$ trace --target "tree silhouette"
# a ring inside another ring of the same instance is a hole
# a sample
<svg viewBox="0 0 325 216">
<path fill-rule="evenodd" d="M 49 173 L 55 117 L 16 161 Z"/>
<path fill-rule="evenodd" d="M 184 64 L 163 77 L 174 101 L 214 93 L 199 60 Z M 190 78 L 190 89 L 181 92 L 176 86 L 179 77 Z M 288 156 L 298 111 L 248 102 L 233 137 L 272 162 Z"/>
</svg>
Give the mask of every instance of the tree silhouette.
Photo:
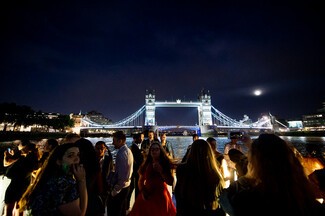
<svg viewBox="0 0 325 216">
<path fill-rule="evenodd" d="M 0 106 L 0 123 L 4 123 L 4 127 L 3 131 L 6 131 L 8 124 L 14 124 L 14 131 L 22 126 L 28 127 L 26 126 L 38 125 L 47 130 L 50 128 L 56 129 L 62 131 L 67 127 L 74 127 L 74 120 L 70 119 L 69 115 L 60 115 L 58 114 L 57 118 L 49 118 L 48 115 L 40 111 L 35 112 L 31 107 L 25 105 L 21 106 L 14 103 L 2 103 Z"/>
</svg>

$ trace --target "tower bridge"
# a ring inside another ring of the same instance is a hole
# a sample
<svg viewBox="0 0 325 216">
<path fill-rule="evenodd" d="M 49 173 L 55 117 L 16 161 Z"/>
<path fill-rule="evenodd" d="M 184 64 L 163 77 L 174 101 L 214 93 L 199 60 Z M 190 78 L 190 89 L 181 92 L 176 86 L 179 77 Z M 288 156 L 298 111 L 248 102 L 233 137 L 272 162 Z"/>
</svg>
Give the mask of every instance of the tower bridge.
<svg viewBox="0 0 325 216">
<path fill-rule="evenodd" d="M 149 91 L 147 89 L 145 97 L 145 104 L 137 111 L 125 118 L 112 124 L 106 125 L 99 124 L 90 120 L 89 118 L 85 117 L 82 118 L 82 127 L 79 129 L 94 130 L 115 130 L 119 129 L 140 130 L 148 129 L 161 130 L 166 130 L 176 128 L 180 128 L 192 130 L 196 128 L 196 130 L 200 130 L 203 134 L 217 131 L 240 130 L 265 130 L 272 131 L 278 129 L 274 125 L 281 124 L 271 114 L 262 117 L 254 122 L 245 115 L 243 120 L 238 121 L 224 114 L 211 105 L 211 97 L 208 91 L 203 90 L 201 91 L 197 101 L 183 101 L 179 99 L 175 101 L 156 101 L 155 90 Z M 180 126 L 182 125 L 174 126 L 171 125 L 167 126 L 157 125 L 156 118 L 156 108 L 161 108 L 167 107 L 172 108 L 176 107 L 191 108 L 196 108 L 198 115 L 198 125 L 192 126 Z"/>
<path fill-rule="evenodd" d="M 164 102 L 156 101 L 155 98 L 155 92 L 153 91 L 147 91 L 146 93 L 145 100 L 146 104 L 145 105 L 146 108 L 145 113 L 145 125 L 148 126 L 155 126 L 156 124 L 155 115 L 155 111 L 156 107 L 190 107 L 197 108 L 198 112 L 198 116 L 199 124 L 200 126 L 207 125 L 212 125 L 211 103 L 211 97 L 208 92 L 202 91 L 199 97 L 197 102 L 188 101 L 188 102 L 184 101 L 184 102 L 179 99 L 175 101 L 170 102 L 166 101 Z"/>
</svg>

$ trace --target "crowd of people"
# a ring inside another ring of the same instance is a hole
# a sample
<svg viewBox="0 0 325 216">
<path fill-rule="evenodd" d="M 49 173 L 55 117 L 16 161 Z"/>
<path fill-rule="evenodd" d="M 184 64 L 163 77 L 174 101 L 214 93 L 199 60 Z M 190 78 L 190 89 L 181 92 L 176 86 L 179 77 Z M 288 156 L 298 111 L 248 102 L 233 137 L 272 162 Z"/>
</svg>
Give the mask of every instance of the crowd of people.
<svg viewBox="0 0 325 216">
<path fill-rule="evenodd" d="M 247 134 L 237 133 L 230 133 L 230 142 L 225 145 L 224 152 L 219 152 L 217 140 L 212 137 L 201 139 L 196 133 L 180 163 L 175 164 L 173 144 L 168 140 L 166 132 L 156 137 L 154 131 L 149 131 L 146 140 L 143 132 L 134 134 L 132 144 L 128 146 L 126 142 L 126 134 L 122 131 L 118 131 L 113 134 L 113 145 L 117 152 L 114 157 L 104 141 L 93 142 L 76 134 L 69 134 L 61 140 L 48 139 L 40 152 L 35 144 L 27 140 L 21 140 L 17 148 L 4 151 L 2 177 L 9 179 L 9 183 L 2 190 L 0 214 L 4 216 L 33 215 L 66 215 L 113 216 L 145 216 L 149 215 L 168 216 L 176 216 L 198 215 L 202 216 L 281 215 L 316 216 L 325 214 L 325 194 L 324 169 L 311 173 L 307 173 L 302 160 L 292 146 L 277 135 L 264 133 L 253 141 Z M 130 202 L 133 192 L 135 197 L 134 203 Z M 172 187 L 172 194 L 167 188 Z"/>
</svg>

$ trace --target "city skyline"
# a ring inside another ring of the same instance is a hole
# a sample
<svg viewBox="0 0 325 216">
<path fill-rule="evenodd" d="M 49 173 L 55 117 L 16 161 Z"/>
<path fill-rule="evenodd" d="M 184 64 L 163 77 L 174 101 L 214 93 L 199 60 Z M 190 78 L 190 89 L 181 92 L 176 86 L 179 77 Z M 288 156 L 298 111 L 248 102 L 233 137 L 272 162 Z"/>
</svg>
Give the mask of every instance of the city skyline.
<svg viewBox="0 0 325 216">
<path fill-rule="evenodd" d="M 155 124 L 160 126 L 167 125 L 199 125 L 199 121 L 198 112 L 197 108 L 191 107 L 176 107 L 165 105 L 164 107 L 156 106 L 155 110 Z M 100 115 L 106 119 L 109 123 L 105 124 L 113 124 L 121 120 L 114 121 L 108 116 L 96 110 L 91 110 L 82 112 L 80 109 L 79 113 L 68 112 L 70 113 L 48 112 L 40 110 L 34 110 L 31 106 L 30 108 L 36 112 L 41 112 L 47 114 L 72 115 L 71 114 L 78 116 L 78 115 L 82 115 L 84 116 L 88 115 L 92 116 L 93 115 L 97 116 Z M 284 118 L 277 119 L 283 122 L 287 121 L 287 123 L 291 122 L 302 121 L 304 116 L 311 115 L 318 113 L 323 113 L 325 108 L 325 102 L 323 102 L 323 107 L 313 112 L 304 114 L 299 117 L 288 119 L 282 119 Z M 168 100 L 163 101 L 155 100 L 160 104 L 166 102 L 171 103 L 169 102 L 174 102 L 178 103 L 183 102 L 187 103 L 188 102 L 192 103 L 193 102 L 200 102 L 198 101 L 176 99 L 175 101 L 166 101 Z M 145 125 L 145 111 L 142 111 L 140 116 L 142 120 L 138 119 L 134 121 L 138 123 L 143 122 L 141 124 Z M 165 121 L 172 112 L 174 114 L 171 116 L 178 116 L 172 122 L 168 121 Z M 264 116 L 267 116 L 272 113 L 264 113 L 257 119 L 249 119 L 253 122 L 257 122 L 259 118 L 264 118 Z M 242 119 L 233 119 L 239 121 L 247 121 L 243 120 L 249 116 L 244 115 Z M 214 110 L 215 108 L 211 103 L 211 111 L 216 114 Z M 131 116 L 136 113 L 140 111 L 138 110 L 130 115 Z M 213 122 L 217 120 L 212 116 Z M 15 104 L 18 106 L 26 106 L 24 105 Z M 189 122 L 192 121 L 190 124 L 183 122 Z M 232 118 L 231 116 L 225 116 Z M 274 116 L 277 118 L 279 116 Z M 158 124 L 162 122 L 162 124 Z"/>
<path fill-rule="evenodd" d="M 255 122 L 262 114 L 268 113 L 286 119 L 294 119 L 314 112 L 321 108 L 325 98 L 324 77 L 325 60 L 324 49 L 325 30 L 322 23 L 325 15 L 321 11 L 320 1 L 306 3 L 283 1 L 279 4 L 245 0 L 245 4 L 216 1 L 185 2 L 167 1 L 93 1 L 56 1 L 52 2 L 36 0 L 22 3 L 14 0 L 2 8 L 3 33 L 0 35 L 2 55 L 0 67 L 1 75 L 2 93 L 0 103 L 6 102 L 29 106 L 35 110 L 65 114 L 95 110 L 114 121 L 118 121 L 130 115 L 145 104 L 145 90 L 155 89 L 157 101 L 195 100 L 203 88 L 210 91 L 213 106 L 229 117 L 239 120 L 246 114 Z M 157 110 L 157 123 L 189 120 L 188 124 L 195 124 L 197 113 L 192 109 L 175 109 L 166 108 Z"/>
</svg>

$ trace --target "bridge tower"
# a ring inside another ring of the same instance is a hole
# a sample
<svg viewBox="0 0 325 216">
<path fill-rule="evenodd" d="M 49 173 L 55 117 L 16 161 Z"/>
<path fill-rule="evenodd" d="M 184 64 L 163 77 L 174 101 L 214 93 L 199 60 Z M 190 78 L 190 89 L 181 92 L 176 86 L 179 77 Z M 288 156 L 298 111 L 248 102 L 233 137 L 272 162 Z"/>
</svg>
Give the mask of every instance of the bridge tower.
<svg viewBox="0 0 325 216">
<path fill-rule="evenodd" d="M 203 89 L 200 94 L 198 100 L 202 103 L 200 107 L 198 107 L 198 114 L 199 122 L 199 126 L 212 125 L 212 121 L 211 102 L 211 97 L 209 93 L 210 92 Z"/>
<path fill-rule="evenodd" d="M 156 125 L 155 118 L 155 90 L 146 90 L 145 101 L 145 107 L 146 105 L 145 112 L 145 126 L 152 126 Z"/>
</svg>

